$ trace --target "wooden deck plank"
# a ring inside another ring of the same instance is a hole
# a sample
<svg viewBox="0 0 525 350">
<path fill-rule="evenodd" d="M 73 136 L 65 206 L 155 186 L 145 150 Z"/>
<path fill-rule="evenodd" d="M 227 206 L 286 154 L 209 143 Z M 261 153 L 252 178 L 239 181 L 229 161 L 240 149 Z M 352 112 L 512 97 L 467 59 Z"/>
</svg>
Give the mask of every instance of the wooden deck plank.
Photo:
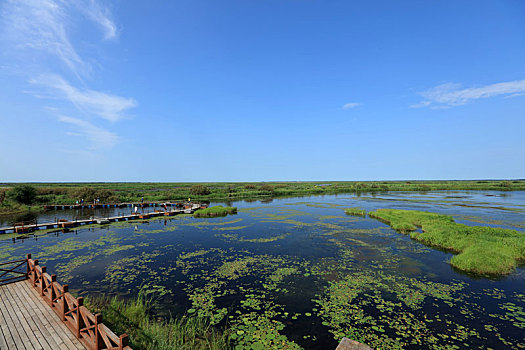
<svg viewBox="0 0 525 350">
<path fill-rule="evenodd" d="M 0 290 L 0 328 L 4 337 L 6 345 L 6 349 L 16 349 L 16 346 L 8 326 L 7 320 L 5 317 L 4 306 L 2 301 L 3 297 L 3 291 L 1 287 Z"/>
<path fill-rule="evenodd" d="M 17 328 L 26 348 L 32 348 L 42 350 L 43 348 L 33 332 L 32 331 L 27 322 L 24 315 L 27 312 L 25 308 L 20 308 L 15 299 L 18 298 L 18 294 L 23 292 L 15 285 L 17 283 L 6 285 L 4 297 L 6 297 L 5 301 L 8 301 L 10 305 L 9 304 L 8 310 L 10 310 L 11 314 L 16 321 Z"/>
<path fill-rule="evenodd" d="M 58 333 L 60 336 L 60 338 L 69 348 L 77 350 L 85 350 L 85 347 L 67 327 L 60 319 L 60 318 L 45 302 L 41 302 L 40 308 L 45 312 L 49 312 L 50 317 L 53 321 L 53 323 L 57 325 L 57 330 L 62 329 L 63 331 Z M 29 282 L 24 282 L 26 283 L 22 283 L 23 288 L 29 289 L 38 300 L 42 300 L 39 295 L 37 291 L 33 288 Z"/>
<path fill-rule="evenodd" d="M 22 316 L 23 318 L 22 322 L 26 324 L 25 328 L 27 332 L 31 332 L 36 338 L 41 349 L 46 350 L 52 350 L 58 346 L 53 342 L 48 342 L 46 334 L 41 331 L 36 324 L 34 318 L 35 312 L 33 308 L 29 306 L 26 300 L 22 296 L 18 295 L 18 298 L 13 295 L 13 300 L 17 308 L 25 310 Z M 25 293 L 25 291 L 20 288 L 20 292 Z"/>
<path fill-rule="evenodd" d="M 2 327 L 0 325 L 0 349 L 8 349 L 8 346 L 3 333 Z M 0 323 L 4 322 L 3 321 L 0 315 Z"/>
<path fill-rule="evenodd" d="M 56 349 L 60 347 L 58 343 L 57 344 L 51 336 L 49 331 L 49 327 L 42 322 L 40 312 L 39 310 L 35 310 L 36 308 L 32 301 L 28 301 L 24 295 L 22 302 L 25 302 L 29 306 L 30 310 L 30 315 L 38 332 L 42 334 L 52 349 Z"/>
<path fill-rule="evenodd" d="M 41 311 L 41 315 L 47 315 L 44 322 L 48 322 L 53 326 L 50 331 L 53 339 L 59 344 L 60 348 L 66 349 L 85 350 L 85 348 L 75 336 L 71 332 L 50 307 L 45 302 L 40 296 L 37 291 L 31 286 L 29 282 L 25 281 L 19 284 L 27 291 L 26 296 L 31 297 L 36 304 L 37 309 Z"/>
<path fill-rule="evenodd" d="M 32 316 L 32 319 L 37 327 L 39 332 L 45 337 L 49 345 L 54 349 L 60 349 L 60 342 L 57 343 L 52 335 L 54 332 L 54 328 L 45 317 L 45 316 L 37 307 L 34 299 L 33 299 L 28 295 L 26 290 L 22 288 L 24 293 L 21 294 L 22 301 L 27 307 L 31 311 L 29 311 Z"/>
<path fill-rule="evenodd" d="M 53 311 L 41 298 L 35 289 L 27 283 L 23 283 L 22 286 L 26 292 L 24 295 L 30 305 L 31 304 L 35 308 L 36 316 L 39 320 L 40 329 L 48 331 L 48 340 L 56 344 L 53 348 L 62 349 L 77 349 L 73 344 L 73 342 L 80 344 L 76 339 L 71 340 L 68 336 L 74 337 L 64 324 L 60 322 L 59 318 Z"/>
<path fill-rule="evenodd" d="M 9 329 L 12 342 L 11 343 L 14 349 L 21 350 L 26 350 L 24 345 L 22 339 L 19 334 L 17 324 L 13 320 L 13 316 L 8 308 L 8 304 L 5 286 L 2 289 L 2 294 L 0 300 L 2 304 L 2 313 Z"/>
<path fill-rule="evenodd" d="M 53 350 L 57 349 L 66 350 L 86 350 L 84 346 L 66 326 L 60 319 L 53 310 L 40 296 L 37 290 L 27 281 L 23 281 L 5 285 L 0 287 L 0 349 L 27 350 Z"/>
<path fill-rule="evenodd" d="M 53 318 L 49 318 L 49 316 L 46 311 L 41 309 L 41 304 L 32 292 L 33 287 L 26 283 L 21 286 L 24 292 L 22 296 L 29 307 L 34 310 L 35 316 L 34 318 L 38 325 L 41 332 L 45 333 L 46 337 L 50 343 L 53 343 L 55 349 L 61 348 L 63 342 L 55 330 L 56 326 Z"/>
</svg>

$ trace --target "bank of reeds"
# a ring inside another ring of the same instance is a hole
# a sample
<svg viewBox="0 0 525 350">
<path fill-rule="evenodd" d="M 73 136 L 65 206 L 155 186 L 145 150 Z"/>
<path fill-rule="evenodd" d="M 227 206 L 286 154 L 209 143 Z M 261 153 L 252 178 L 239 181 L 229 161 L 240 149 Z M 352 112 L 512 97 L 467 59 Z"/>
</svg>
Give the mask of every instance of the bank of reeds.
<svg viewBox="0 0 525 350">
<path fill-rule="evenodd" d="M 458 254 L 451 259 L 450 264 L 461 271 L 485 275 L 501 275 L 511 273 L 520 262 L 525 261 L 525 235 L 514 230 L 481 226 L 470 226 L 456 223 L 451 216 L 434 213 L 411 210 L 379 209 L 377 211 L 368 213 L 370 217 L 375 218 L 386 223 L 396 230 L 403 233 L 409 233 L 412 238 L 430 246 L 452 251 Z M 416 232 L 419 226 L 422 232 Z"/>
<path fill-rule="evenodd" d="M 225 216 L 229 214 L 235 214 L 237 213 L 237 209 L 238 208 L 234 207 L 212 206 L 214 207 L 211 207 L 199 210 L 194 213 L 194 217 L 196 218 L 213 217 Z"/>
<path fill-rule="evenodd" d="M 190 183 L 35 183 L 29 184 L 37 189 L 37 194 L 33 205 L 57 204 L 72 204 L 81 199 L 89 203 L 91 198 L 100 198 L 103 203 L 116 202 L 139 202 L 143 197 L 146 202 L 155 201 L 162 201 L 182 202 L 190 198 L 194 201 L 214 201 L 252 199 L 260 199 L 330 194 L 353 193 L 358 195 L 362 193 L 378 193 L 390 191 L 440 191 L 481 190 L 512 191 L 525 190 L 525 180 L 484 180 L 470 181 L 387 181 L 353 182 L 338 181 L 334 182 L 283 182 L 261 183 L 204 183 L 200 184 Z M 0 206 L 0 213 L 10 213 L 15 211 L 7 206 L 7 199 Z M 6 184 L 0 190 L 7 193 L 18 184 Z M 204 190 L 197 192 L 196 187 Z"/>
<path fill-rule="evenodd" d="M 129 300 L 125 300 L 115 297 L 111 298 L 105 297 L 91 297 L 87 299 L 88 308 L 102 314 L 104 323 L 117 334 L 129 334 L 130 346 L 135 350 L 170 350 L 174 349 L 187 350 L 201 350 L 208 349 L 213 350 L 232 349 L 228 332 L 219 330 L 213 327 L 207 319 L 200 317 L 187 317 L 173 318 L 166 320 L 152 318 L 149 314 L 151 302 L 140 292 L 137 298 Z"/>
</svg>

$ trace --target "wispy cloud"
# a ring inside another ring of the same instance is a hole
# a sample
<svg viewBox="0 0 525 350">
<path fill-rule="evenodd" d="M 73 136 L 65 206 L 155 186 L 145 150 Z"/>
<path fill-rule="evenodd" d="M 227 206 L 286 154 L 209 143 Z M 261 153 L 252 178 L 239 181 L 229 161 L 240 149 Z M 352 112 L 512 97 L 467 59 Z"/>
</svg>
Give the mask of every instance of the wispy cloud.
<svg viewBox="0 0 525 350">
<path fill-rule="evenodd" d="M 68 38 L 66 28 L 70 22 L 67 12 L 61 2 L 50 0 L 7 0 L 2 9 L 2 17 L 4 24 L 3 32 L 5 40 L 12 42 L 17 49 L 25 49 L 29 50 L 34 54 L 38 53 L 43 54 L 49 54 L 57 58 L 71 70 L 76 74 L 86 74 L 90 69 L 89 65 L 80 57 Z"/>
<path fill-rule="evenodd" d="M 91 28 L 83 24 L 90 24 L 97 29 L 94 33 L 95 41 L 113 39 L 118 36 L 118 30 L 111 13 L 105 2 L 98 0 L 4 0 L 0 5 L 0 36 L 2 47 L 7 57 L 12 56 L 14 62 L 25 70 L 10 68 L 17 75 L 21 75 L 33 85 L 32 91 L 27 92 L 35 97 L 48 100 L 62 100 L 72 104 L 80 115 L 75 118 L 63 116 L 68 113 L 61 107 L 44 105 L 43 108 L 59 119 L 57 120 L 75 127 L 65 133 L 70 136 L 80 136 L 86 138 L 90 146 L 87 151 L 100 150 L 114 146 L 119 138 L 117 134 L 97 125 L 96 118 L 102 118 L 113 123 L 124 118 L 127 111 L 137 105 L 134 99 L 94 90 L 89 88 L 87 81 L 92 78 L 93 68 L 100 65 L 90 51 L 77 50 L 80 46 L 75 45 L 73 32 L 81 26 L 83 30 Z"/>
<path fill-rule="evenodd" d="M 30 80 L 31 83 L 46 87 L 52 89 L 54 93 L 57 93 L 59 97 L 69 101 L 78 109 L 88 114 L 93 114 L 112 122 L 115 122 L 125 117 L 124 112 L 129 109 L 138 105 L 134 99 L 109 94 L 87 89 L 78 89 L 70 84 L 57 74 L 45 74 Z"/>
<path fill-rule="evenodd" d="M 93 150 L 101 150 L 113 147 L 117 143 L 119 139 L 118 135 L 105 129 L 101 128 L 81 119 L 64 116 L 60 116 L 58 120 L 61 122 L 67 123 L 75 127 L 73 132 L 69 132 L 68 135 L 71 136 L 84 135 L 90 142 L 90 148 Z"/>
<path fill-rule="evenodd" d="M 19 49 L 29 50 L 33 54 L 51 55 L 61 61 L 64 65 L 78 76 L 85 76 L 91 73 L 91 66 L 77 51 L 71 41 L 68 31 L 79 19 L 73 15 L 81 13 L 87 18 L 101 27 L 104 33 L 104 39 L 111 39 L 117 36 L 116 26 L 111 17 L 108 9 L 102 6 L 94 0 L 7 0 L 2 6 L 1 16 L 3 24 L 2 33 L 3 39 L 11 43 Z"/>
<path fill-rule="evenodd" d="M 80 9 L 83 12 L 94 22 L 100 26 L 104 32 L 104 39 L 112 39 L 117 37 L 117 28 L 114 22 L 111 17 L 111 14 L 108 8 L 102 6 L 94 0 L 87 0 L 83 1 L 76 1 L 74 2 Z"/>
<path fill-rule="evenodd" d="M 515 80 L 517 81 L 503 82 L 483 86 L 467 88 L 462 88 L 461 84 L 451 83 L 443 84 L 419 93 L 425 99 L 419 103 L 411 106 L 413 108 L 429 107 L 434 108 L 445 108 L 463 105 L 478 99 L 487 98 L 501 95 L 508 97 L 519 96 L 525 92 L 525 80 Z"/>
<path fill-rule="evenodd" d="M 362 105 L 361 103 L 353 102 L 351 103 L 347 103 L 344 105 L 343 105 L 342 109 L 349 110 L 347 109 L 352 109 L 361 105 Z"/>
</svg>

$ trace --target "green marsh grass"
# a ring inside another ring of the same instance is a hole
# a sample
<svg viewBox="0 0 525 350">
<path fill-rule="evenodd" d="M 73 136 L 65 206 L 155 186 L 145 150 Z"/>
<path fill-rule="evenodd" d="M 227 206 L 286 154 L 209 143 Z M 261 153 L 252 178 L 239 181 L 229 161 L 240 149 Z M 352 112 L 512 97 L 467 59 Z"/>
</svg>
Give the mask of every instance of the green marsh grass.
<svg viewBox="0 0 525 350">
<path fill-rule="evenodd" d="M 152 318 L 149 314 L 152 304 L 141 291 L 137 298 L 128 301 L 115 297 L 111 298 L 105 297 L 90 297 L 87 301 L 88 308 L 93 311 L 102 313 L 104 323 L 117 334 L 128 333 L 130 340 L 130 346 L 135 350 L 169 350 L 176 349 L 185 350 L 202 349 L 219 350 L 232 348 L 229 338 L 229 333 L 215 328 L 211 325 L 209 320 L 203 317 L 194 316 L 190 317 L 186 316 L 165 320 Z"/>
<path fill-rule="evenodd" d="M 525 181 L 521 180 L 505 181 L 494 180 L 488 181 L 467 181 L 386 181 L 354 182 L 348 181 L 326 182 L 280 182 L 258 183 L 115 183 L 108 182 L 92 183 L 29 183 L 38 191 L 32 207 L 33 209 L 46 204 L 73 204 L 80 199 L 99 198 L 106 202 L 139 202 L 143 197 L 145 201 L 183 201 L 189 198 L 195 201 L 205 201 L 227 199 L 252 199 L 346 193 L 372 193 L 392 191 L 430 191 L 485 190 L 508 191 L 525 190 Z M 8 194 L 17 184 L 11 183 L 2 188 L 5 199 L 0 205 L 0 215 L 19 212 L 22 208 L 8 198 Z"/>
<path fill-rule="evenodd" d="M 355 207 L 351 208 L 349 208 L 345 209 L 345 213 L 348 215 L 357 216 L 366 216 L 366 211 L 363 209 Z"/>
<path fill-rule="evenodd" d="M 237 209 L 238 208 L 234 207 L 212 206 L 214 207 L 211 207 L 199 210 L 194 213 L 194 217 L 197 218 L 210 217 L 214 217 L 225 216 L 229 214 L 235 214 L 237 213 Z"/>
<path fill-rule="evenodd" d="M 517 265 L 525 260 L 525 235 L 514 230 L 480 226 L 470 226 L 456 223 L 451 216 L 412 210 L 379 209 L 374 212 L 369 212 L 369 216 L 377 219 L 389 225 L 394 229 L 402 233 L 409 233 L 412 238 L 427 245 L 449 250 L 458 253 L 451 259 L 450 264 L 459 270 L 471 273 L 486 275 L 501 275 L 511 273 Z M 419 226 L 422 232 L 416 232 Z"/>
</svg>

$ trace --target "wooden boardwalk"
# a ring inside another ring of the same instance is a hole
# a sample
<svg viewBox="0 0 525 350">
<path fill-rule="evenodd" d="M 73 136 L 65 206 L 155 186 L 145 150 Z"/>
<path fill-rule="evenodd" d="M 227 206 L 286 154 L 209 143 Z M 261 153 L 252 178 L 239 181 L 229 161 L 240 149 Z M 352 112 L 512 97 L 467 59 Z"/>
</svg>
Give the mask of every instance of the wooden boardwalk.
<svg viewBox="0 0 525 350">
<path fill-rule="evenodd" d="M 181 209 L 175 209 L 166 211 L 158 210 L 151 212 L 141 213 L 132 213 L 128 215 L 120 215 L 112 217 L 83 219 L 59 220 L 52 222 L 38 223 L 28 224 L 20 223 L 13 226 L 5 227 L 0 227 L 0 234 L 9 233 L 28 233 L 42 229 L 51 229 L 70 228 L 83 225 L 96 224 L 99 219 L 104 219 L 110 222 L 124 221 L 142 219 L 146 219 L 159 216 L 171 216 L 179 214 L 189 214 L 201 208 L 201 204 L 193 204 Z"/>
<path fill-rule="evenodd" d="M 87 349 L 73 334 L 61 320 L 57 314 L 53 311 L 39 295 L 37 291 L 26 280 L 1 286 L 0 287 L 0 349 L 27 350 L 33 349 L 52 350 L 59 349 L 66 350 L 83 350 Z"/>
<path fill-rule="evenodd" d="M 21 350 L 39 349 L 52 350 L 132 350 L 128 345 L 129 338 L 126 334 L 119 336 L 115 335 L 103 322 L 102 314 L 93 314 L 84 306 L 82 297 L 77 298 L 68 292 L 68 286 L 59 284 L 56 280 L 56 275 L 51 275 L 46 272 L 46 267 L 41 265 L 28 254 L 26 259 L 17 260 L 0 263 L 0 350 L 6 349 Z"/>
</svg>

